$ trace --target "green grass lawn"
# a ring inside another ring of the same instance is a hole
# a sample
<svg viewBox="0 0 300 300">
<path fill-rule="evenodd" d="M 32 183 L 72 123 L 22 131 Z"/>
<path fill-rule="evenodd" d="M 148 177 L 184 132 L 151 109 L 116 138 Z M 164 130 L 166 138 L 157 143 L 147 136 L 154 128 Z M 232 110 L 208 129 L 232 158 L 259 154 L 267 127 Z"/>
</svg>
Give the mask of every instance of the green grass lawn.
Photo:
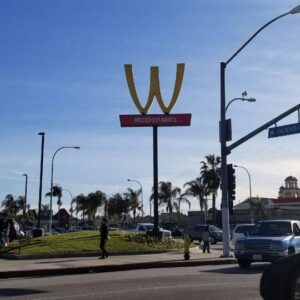
<svg viewBox="0 0 300 300">
<path fill-rule="evenodd" d="M 80 232 L 72 232 L 58 235 L 46 236 L 32 239 L 27 241 L 23 240 L 21 247 L 21 255 L 49 254 L 66 253 L 70 253 L 99 252 L 99 231 L 82 231 Z M 107 250 L 112 253 L 114 252 L 147 251 L 157 250 L 158 251 L 172 249 L 179 249 L 183 248 L 183 244 L 182 240 L 164 240 L 156 243 L 153 239 L 146 241 L 146 238 L 140 235 L 130 235 L 122 231 L 116 231 L 114 232 L 110 232 L 110 239 L 107 243 Z M 0 253 L 19 254 L 19 249 L 20 242 L 17 240 L 9 244 L 8 248 L 1 248 Z"/>
</svg>

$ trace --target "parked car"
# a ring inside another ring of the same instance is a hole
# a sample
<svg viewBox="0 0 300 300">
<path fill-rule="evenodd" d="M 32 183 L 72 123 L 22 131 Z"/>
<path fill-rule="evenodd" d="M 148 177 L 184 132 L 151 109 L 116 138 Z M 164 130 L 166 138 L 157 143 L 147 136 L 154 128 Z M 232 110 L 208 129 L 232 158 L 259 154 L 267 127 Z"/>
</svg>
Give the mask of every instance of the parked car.
<svg viewBox="0 0 300 300">
<path fill-rule="evenodd" d="M 187 228 L 184 232 L 184 234 L 186 234 L 190 235 L 193 240 L 199 240 L 200 243 L 202 240 L 202 234 L 206 226 L 209 226 L 209 229 L 208 229 L 210 237 L 210 240 L 212 244 L 215 244 L 222 241 L 223 233 L 221 229 L 214 225 L 212 225 L 198 224 L 193 227 L 195 228 Z"/>
<path fill-rule="evenodd" d="M 136 227 L 133 230 L 133 232 L 144 234 L 146 234 L 148 232 L 153 230 L 154 226 L 154 224 L 152 223 L 138 223 Z M 163 237 L 171 238 L 172 237 L 171 232 L 170 230 L 166 230 L 159 227 L 159 231 L 161 232 Z"/>
<path fill-rule="evenodd" d="M 178 227 L 178 226 L 175 222 L 165 221 L 167 222 L 163 222 L 160 224 L 163 229 L 170 230 L 173 237 L 175 236 L 176 237 L 182 237 L 182 232 Z"/>
<path fill-rule="evenodd" d="M 249 268 L 252 262 L 272 262 L 300 251 L 300 221 L 294 220 L 269 220 L 258 222 L 253 229 L 251 235 L 244 239 L 240 239 L 236 241 L 234 253 L 241 268 Z"/>
<path fill-rule="evenodd" d="M 108 228 L 110 232 L 111 231 L 115 231 L 120 230 L 120 228 L 118 224 L 109 224 Z"/>
<path fill-rule="evenodd" d="M 282 259 L 278 260 L 269 266 L 263 273 L 260 283 L 260 293 L 264 300 L 292 300 L 299 299 L 300 291 L 300 252 L 299 254 L 291 255 Z"/>
<path fill-rule="evenodd" d="M 250 235 L 255 225 L 256 224 L 238 224 L 240 225 L 236 225 L 232 232 L 231 238 L 231 242 L 233 246 L 234 247 L 235 247 L 236 241 L 239 239 L 244 238 Z"/>
</svg>

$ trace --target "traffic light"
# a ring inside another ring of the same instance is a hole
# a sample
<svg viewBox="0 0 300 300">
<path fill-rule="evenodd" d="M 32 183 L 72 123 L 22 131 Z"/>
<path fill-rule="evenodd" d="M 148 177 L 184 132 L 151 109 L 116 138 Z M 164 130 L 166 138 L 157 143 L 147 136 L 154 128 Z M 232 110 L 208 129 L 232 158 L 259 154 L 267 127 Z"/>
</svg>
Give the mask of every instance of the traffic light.
<svg viewBox="0 0 300 300">
<path fill-rule="evenodd" d="M 228 198 L 229 212 L 231 216 L 233 213 L 233 202 L 235 199 L 236 180 L 235 171 L 232 164 L 228 164 L 227 167 L 227 172 L 228 190 Z"/>
</svg>

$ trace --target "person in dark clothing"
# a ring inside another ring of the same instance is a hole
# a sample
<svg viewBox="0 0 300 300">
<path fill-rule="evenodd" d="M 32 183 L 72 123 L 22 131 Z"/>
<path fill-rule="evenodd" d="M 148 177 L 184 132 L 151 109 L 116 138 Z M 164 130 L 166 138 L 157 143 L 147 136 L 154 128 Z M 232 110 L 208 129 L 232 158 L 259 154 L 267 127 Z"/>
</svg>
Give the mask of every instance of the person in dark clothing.
<svg viewBox="0 0 300 300">
<path fill-rule="evenodd" d="M 100 230 L 100 248 L 102 252 L 102 257 L 101 255 L 100 259 L 104 259 L 108 257 L 109 255 L 110 254 L 106 251 L 105 246 L 108 239 L 108 228 L 107 224 L 108 220 L 104 217 L 102 220 Z"/>
<path fill-rule="evenodd" d="M 205 228 L 203 232 L 202 232 L 203 248 L 203 252 L 204 254 L 207 250 L 207 253 L 210 253 L 210 239 L 209 230 L 209 226 L 205 226 Z"/>
</svg>

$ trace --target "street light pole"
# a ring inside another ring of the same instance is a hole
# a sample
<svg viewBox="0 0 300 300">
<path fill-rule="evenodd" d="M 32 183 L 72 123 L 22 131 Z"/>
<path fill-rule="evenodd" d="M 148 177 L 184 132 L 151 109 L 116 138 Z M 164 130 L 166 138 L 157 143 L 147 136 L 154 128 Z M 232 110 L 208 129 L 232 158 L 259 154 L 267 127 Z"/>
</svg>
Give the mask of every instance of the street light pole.
<svg viewBox="0 0 300 300">
<path fill-rule="evenodd" d="M 132 179 L 127 179 L 128 182 L 135 182 L 139 184 L 141 189 L 141 193 L 142 207 L 142 219 L 144 216 L 144 209 L 143 194 L 143 190 L 142 185 L 138 180 Z M 151 212 L 150 210 L 150 214 L 151 216 Z"/>
<path fill-rule="evenodd" d="M 72 204 L 73 196 L 71 192 L 72 191 L 70 191 L 67 189 L 62 189 L 62 191 L 65 191 L 69 193 L 71 198 L 70 204 L 70 208 L 72 208 L 71 213 L 71 218 L 73 218 L 73 208 Z M 71 224 L 72 226 L 72 221 Z"/>
<path fill-rule="evenodd" d="M 243 169 L 247 172 L 249 181 L 249 187 L 250 203 L 250 219 L 251 223 L 254 223 L 253 211 L 252 206 L 252 201 L 251 203 L 252 197 L 252 192 L 251 181 L 251 177 L 249 172 L 246 167 L 238 165 L 234 165 L 234 167 L 242 168 Z"/>
<path fill-rule="evenodd" d="M 227 156 L 230 152 L 228 151 L 226 143 L 229 139 L 228 138 L 229 134 L 228 133 L 229 128 L 226 128 L 226 106 L 225 83 L 225 71 L 228 64 L 250 43 L 261 31 L 274 22 L 281 18 L 290 14 L 295 14 L 300 12 L 300 5 L 299 5 L 288 12 L 281 15 L 273 19 L 264 25 L 251 36 L 226 62 L 221 62 L 220 65 L 220 124 L 220 134 L 221 156 L 221 171 L 222 193 L 222 216 L 223 238 L 223 257 L 230 257 L 229 233 L 229 209 L 228 204 L 227 167 Z"/>
<path fill-rule="evenodd" d="M 50 210 L 49 227 L 49 233 L 51 236 L 52 232 L 52 215 L 53 215 L 52 211 L 52 207 L 53 189 L 53 182 L 54 160 L 55 156 L 60 150 L 68 148 L 71 149 L 80 149 L 80 147 L 78 146 L 63 146 L 56 150 L 54 154 L 53 153 L 51 168 L 51 178 L 50 195 Z"/>
<path fill-rule="evenodd" d="M 39 190 L 39 194 L 38 211 L 38 218 L 37 227 L 40 228 L 41 211 L 41 207 L 42 191 L 42 186 L 43 174 L 43 170 L 44 152 L 44 143 L 45 133 L 43 132 L 41 132 L 37 134 L 40 135 L 41 135 L 42 139 L 41 144 L 41 152 L 40 169 L 40 173 Z"/>
<path fill-rule="evenodd" d="M 23 217 L 25 217 L 26 212 L 27 196 L 27 191 L 28 179 L 28 175 L 26 174 L 22 174 L 22 176 L 25 176 L 25 191 L 24 202 L 23 213 Z"/>
<path fill-rule="evenodd" d="M 226 114 L 227 110 L 231 103 L 237 100 L 251 102 L 256 102 L 256 99 L 251 97 L 249 98 L 244 98 L 247 96 L 247 92 L 246 91 L 242 93 L 242 96 L 244 97 L 238 97 L 231 100 L 230 100 L 226 106 L 225 111 Z"/>
</svg>

